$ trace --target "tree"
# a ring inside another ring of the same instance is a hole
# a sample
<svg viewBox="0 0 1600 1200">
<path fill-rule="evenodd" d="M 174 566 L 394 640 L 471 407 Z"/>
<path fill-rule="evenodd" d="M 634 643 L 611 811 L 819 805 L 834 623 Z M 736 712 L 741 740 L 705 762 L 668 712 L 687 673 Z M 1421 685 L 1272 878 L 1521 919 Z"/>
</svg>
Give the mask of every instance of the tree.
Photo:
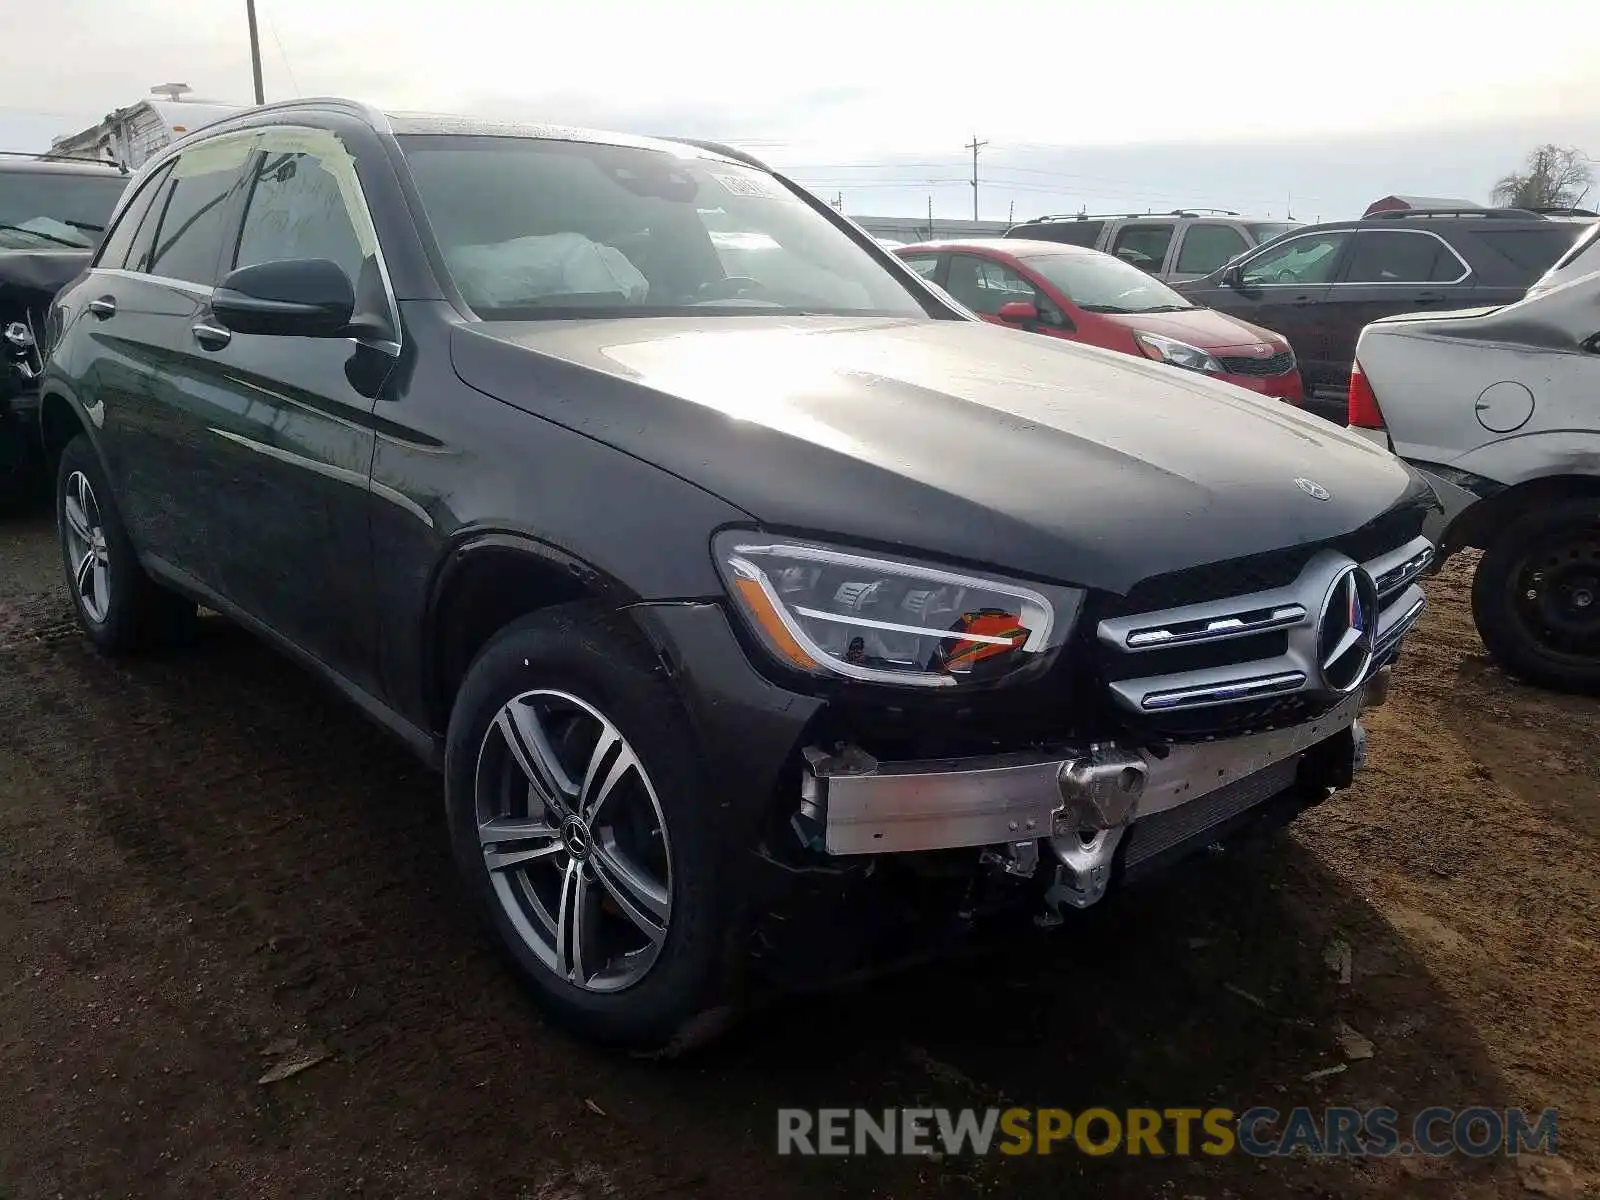
<svg viewBox="0 0 1600 1200">
<path fill-rule="evenodd" d="M 1570 208 L 1579 206 L 1593 186 L 1594 176 L 1587 156 L 1577 148 L 1543 144 L 1528 153 L 1522 170 L 1508 173 L 1494 184 L 1491 195 L 1495 202 L 1512 207 L 1527 208 Z"/>
</svg>

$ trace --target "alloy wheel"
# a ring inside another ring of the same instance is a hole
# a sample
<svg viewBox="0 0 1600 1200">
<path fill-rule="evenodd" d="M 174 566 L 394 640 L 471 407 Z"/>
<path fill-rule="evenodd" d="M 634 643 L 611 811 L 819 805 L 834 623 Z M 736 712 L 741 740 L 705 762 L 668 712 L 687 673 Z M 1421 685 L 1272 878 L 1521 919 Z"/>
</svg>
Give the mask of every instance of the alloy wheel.
<svg viewBox="0 0 1600 1200">
<path fill-rule="evenodd" d="M 107 540 L 99 505 L 88 477 L 81 471 L 73 471 L 66 481 L 63 507 L 65 523 L 64 538 L 67 558 L 76 598 L 89 619 L 98 625 L 105 622 L 111 606 L 111 586 Z"/>
<path fill-rule="evenodd" d="M 616 726 L 593 706 L 563 691 L 533 690 L 516 696 L 499 709 L 480 746 L 475 785 L 478 840 L 495 896 L 520 938 L 548 970 L 571 985 L 592 992 L 619 992 L 641 981 L 654 965 L 667 935 L 671 914 L 672 856 L 664 817 L 655 789 L 641 761 Z"/>
</svg>

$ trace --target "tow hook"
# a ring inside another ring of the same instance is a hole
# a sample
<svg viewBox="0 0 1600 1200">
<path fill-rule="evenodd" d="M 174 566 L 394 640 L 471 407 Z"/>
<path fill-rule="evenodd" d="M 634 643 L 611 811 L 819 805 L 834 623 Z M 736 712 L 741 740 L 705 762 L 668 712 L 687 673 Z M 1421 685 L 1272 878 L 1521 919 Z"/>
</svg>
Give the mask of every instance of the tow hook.
<svg viewBox="0 0 1600 1200">
<path fill-rule="evenodd" d="M 1088 753 L 1063 765 L 1057 776 L 1063 803 L 1055 815 L 1049 847 L 1057 861 L 1052 880 L 1044 892 L 1045 909 L 1035 920 L 1043 928 L 1063 924 L 1062 905 L 1081 910 L 1101 900 L 1109 884 L 1115 852 L 1148 780 L 1148 765 L 1140 755 L 1106 744 L 1095 744 Z"/>
</svg>

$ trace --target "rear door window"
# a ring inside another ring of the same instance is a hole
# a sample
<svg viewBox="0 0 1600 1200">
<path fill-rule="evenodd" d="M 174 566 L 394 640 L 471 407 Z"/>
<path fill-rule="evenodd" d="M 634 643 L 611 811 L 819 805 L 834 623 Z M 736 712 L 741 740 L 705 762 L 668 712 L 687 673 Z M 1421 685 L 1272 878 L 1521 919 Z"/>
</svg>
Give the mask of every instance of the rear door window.
<svg viewBox="0 0 1600 1200">
<path fill-rule="evenodd" d="M 1465 263 L 1442 238 L 1434 234 L 1416 231 L 1364 230 L 1358 232 L 1342 282 L 1353 284 L 1397 284 L 1450 283 L 1458 281 L 1468 273 Z"/>
<path fill-rule="evenodd" d="M 1116 234 L 1110 251 L 1130 264 L 1152 273 L 1160 272 L 1174 233 L 1174 222 L 1140 222 L 1125 224 Z"/>
<path fill-rule="evenodd" d="M 1198 222 L 1189 226 L 1183 237 L 1175 270 L 1181 274 L 1206 275 L 1244 252 L 1249 246 L 1242 234 L 1230 226 L 1212 223 Z"/>
<path fill-rule="evenodd" d="M 904 262 L 923 278 L 937 282 L 939 261 L 939 257 L 936 253 L 927 255 L 905 255 L 901 257 Z"/>
<path fill-rule="evenodd" d="M 138 191 L 120 215 L 101 247 L 95 263 L 97 267 L 119 269 L 127 266 L 141 227 L 149 224 L 146 219 L 152 207 L 158 199 L 164 199 L 164 190 L 168 168 L 164 167 Z"/>
</svg>

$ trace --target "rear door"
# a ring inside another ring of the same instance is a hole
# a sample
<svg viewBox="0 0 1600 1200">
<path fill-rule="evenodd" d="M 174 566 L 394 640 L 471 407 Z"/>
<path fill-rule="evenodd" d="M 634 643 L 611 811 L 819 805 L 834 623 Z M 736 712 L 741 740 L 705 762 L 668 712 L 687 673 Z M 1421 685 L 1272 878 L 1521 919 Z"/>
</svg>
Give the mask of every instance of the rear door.
<svg viewBox="0 0 1600 1200">
<path fill-rule="evenodd" d="M 249 135 L 232 135 L 201 143 L 181 155 L 153 181 L 151 199 L 121 270 L 97 272 L 86 319 L 102 347 L 105 405 L 101 437 L 124 520 L 137 549 L 169 567 L 202 582 L 211 576 L 209 546 L 219 494 L 212 471 L 206 416 L 188 383 L 186 365 L 191 326 L 206 314 L 221 254 L 228 214 L 250 146 Z"/>
<path fill-rule="evenodd" d="M 1172 218 L 1154 220 L 1134 219 L 1123 222 L 1115 231 L 1108 248 L 1109 252 L 1126 262 L 1158 277 L 1163 277 L 1169 253 L 1173 243 L 1176 223 Z"/>
<path fill-rule="evenodd" d="M 1170 281 L 1183 281 L 1207 275 L 1241 255 L 1251 247 L 1243 234 L 1233 226 L 1217 222 L 1195 221 L 1187 224 L 1180 232 L 1176 253 L 1166 277 Z"/>
<path fill-rule="evenodd" d="M 1475 303 L 1471 269 L 1463 256 L 1439 233 L 1425 229 L 1399 228 L 1363 228 L 1354 233 L 1352 245 L 1325 301 L 1325 351 L 1328 364 L 1340 379 L 1347 378 L 1360 331 L 1374 320 L 1396 314 L 1470 307 Z"/>
</svg>

